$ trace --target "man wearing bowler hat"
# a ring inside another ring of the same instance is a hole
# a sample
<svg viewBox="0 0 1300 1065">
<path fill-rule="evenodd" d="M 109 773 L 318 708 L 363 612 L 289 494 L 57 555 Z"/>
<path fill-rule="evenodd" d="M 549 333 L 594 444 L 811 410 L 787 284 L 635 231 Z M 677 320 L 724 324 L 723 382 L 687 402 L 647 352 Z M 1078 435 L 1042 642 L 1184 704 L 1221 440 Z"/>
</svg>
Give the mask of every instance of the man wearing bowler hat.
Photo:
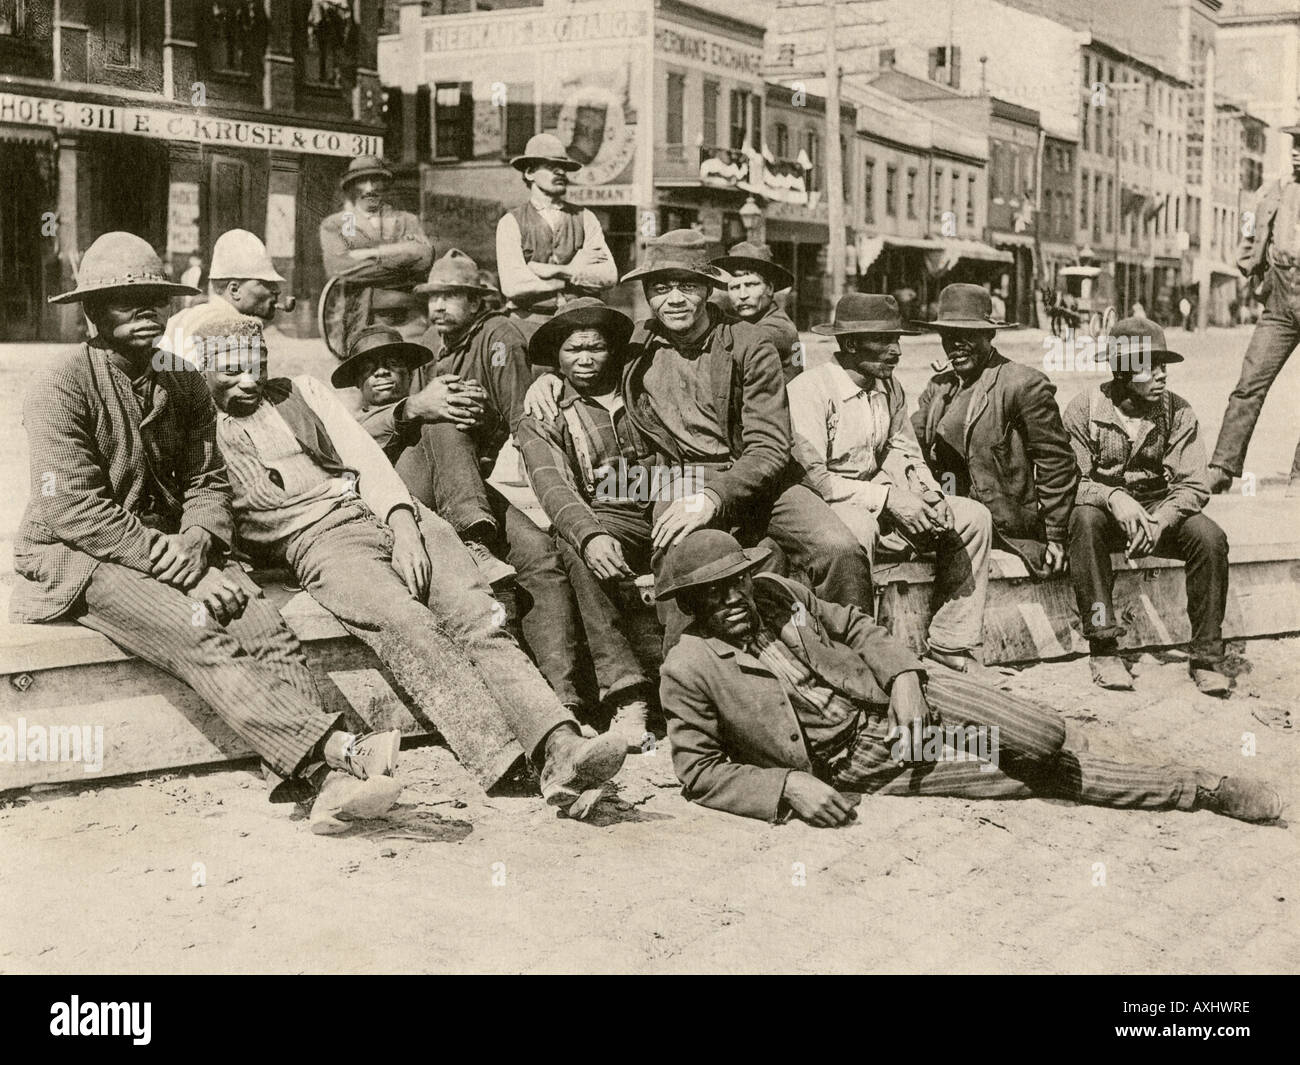
<svg viewBox="0 0 1300 1065">
<path fill-rule="evenodd" d="M 1261 188 L 1254 210 L 1246 216 L 1236 264 L 1252 286 L 1260 286 L 1265 306 L 1244 357 L 1238 381 L 1229 398 L 1214 451 L 1209 461 L 1210 491 L 1217 494 L 1228 491 L 1234 477 L 1241 476 L 1249 442 L 1271 385 L 1300 342 L 1300 124 L 1280 130 L 1291 137 L 1291 172 Z M 1300 494 L 1300 447 L 1298 443 L 1289 476 L 1287 495 Z"/>
<path fill-rule="evenodd" d="M 786 381 L 790 381 L 804 369 L 804 360 L 797 330 L 793 322 L 776 302 L 776 294 L 791 287 L 793 278 L 789 271 L 775 263 L 771 249 L 765 244 L 742 242 L 731 247 L 726 255 L 712 260 L 712 264 L 727 273 L 726 290 L 733 311 L 738 318 L 756 326 L 767 335 L 777 349 Z"/>
<path fill-rule="evenodd" d="M 1042 578 L 1064 570 L 1069 513 L 1080 474 L 1055 401 L 1055 387 L 1041 370 L 1016 364 L 995 350 L 996 331 L 1009 326 L 993 318 L 990 295 L 981 285 L 948 284 L 939 295 L 936 320 L 922 323 L 936 330 L 951 364 L 931 379 L 919 398 L 912 421 L 923 455 L 947 495 L 968 496 L 983 504 L 991 512 L 995 543 L 1019 556 L 1032 576 Z"/>
<path fill-rule="evenodd" d="M 338 183 L 344 199 L 342 210 L 327 217 L 320 225 L 319 236 L 326 275 L 343 279 L 345 290 L 334 320 L 326 325 L 339 332 L 344 349 L 352 332 L 369 323 L 376 303 L 388 308 L 407 306 L 410 286 L 423 278 L 433 259 L 433 248 L 416 215 L 393 208 L 385 198 L 393 176 L 378 158 L 367 156 L 354 158 Z"/>
<path fill-rule="evenodd" d="M 746 322 L 728 320 L 707 298 L 710 289 L 724 284 L 716 267 L 709 263 L 706 238 L 692 230 L 676 230 L 649 244 L 642 264 L 623 278 L 640 282 L 652 315 L 634 334 L 622 383 L 622 398 L 633 426 L 659 451 L 658 465 L 680 468 L 689 491 L 655 505 L 651 542 L 657 571 L 665 551 L 695 529 L 717 526 L 734 530 L 743 543 L 754 544 L 769 537 L 824 598 L 871 607 L 872 595 L 869 559 L 854 535 L 804 481 L 804 472 L 793 456 L 785 383 L 775 346 L 761 330 Z M 665 649 L 674 643 L 685 621 L 673 603 L 664 606 Z"/>
<path fill-rule="evenodd" d="M 626 619 L 612 594 L 614 585 L 651 571 L 651 508 L 657 493 L 669 494 L 652 447 L 632 425 L 618 389 L 633 324 L 631 319 L 594 298 L 578 297 L 534 333 L 528 348 L 531 363 L 558 372 L 563 381 L 556 414 L 551 418 L 524 417 L 518 425 L 518 443 L 534 492 L 550 520 L 577 599 L 602 698 L 613 711 L 612 729 L 625 736 L 632 749 L 645 749 L 648 681 L 625 630 Z"/>
<path fill-rule="evenodd" d="M 1128 557 L 1163 556 L 1184 559 L 1188 609 L 1191 622 L 1190 671 L 1198 691 L 1226 696 L 1230 684 L 1221 671 L 1224 654 L 1222 627 L 1229 579 L 1227 538 L 1222 529 L 1201 511 L 1209 497 L 1207 469 L 1195 414 L 1188 402 L 1167 389 L 1167 365 L 1184 362 L 1183 356 L 1168 349 L 1162 328 L 1143 317 L 1116 321 L 1110 332 L 1112 380 L 1070 401 L 1063 420 L 1082 474 L 1069 524 L 1069 559 L 1082 629 L 1089 641 L 1093 682 L 1105 688 L 1127 690 L 1134 687 L 1117 646 L 1124 629 L 1113 609 L 1111 551 L 1124 551 Z"/>
<path fill-rule="evenodd" d="M 240 543 L 259 561 L 288 567 L 305 590 L 375 652 L 483 786 L 490 789 L 526 754 L 540 768 L 542 793 L 551 804 L 566 807 L 618 771 L 625 751 L 613 740 L 584 741 L 574 720 L 504 628 L 491 593 L 448 523 L 414 501 L 383 452 L 325 385 L 310 376 L 268 379 L 266 357 L 257 363 L 220 366 L 206 376 L 218 410 L 218 439 L 229 468 Z M 395 329 L 371 326 L 353 338 L 353 357 L 419 356 Z M 204 327 L 218 337 L 246 329 L 260 337 L 260 321 L 232 313 L 226 321 L 208 320 Z M 470 688 L 480 696 L 469 703 L 447 696 Z"/>
<path fill-rule="evenodd" d="M 662 665 L 660 690 L 676 774 L 688 799 L 725 812 L 775 822 L 797 817 L 819 827 L 839 827 L 855 819 L 860 794 L 988 799 L 1061 798 L 1094 805 L 1162 810 L 1207 810 L 1250 822 L 1275 822 L 1283 812 L 1279 794 L 1265 782 L 1176 765 L 1131 765 L 1070 750 L 1061 718 L 1052 708 L 946 671 L 928 677 L 919 660 L 855 606 L 825 602 L 799 583 L 770 573 L 752 573 L 763 561 L 761 550 L 747 550 L 721 530 L 698 530 L 671 549 L 656 579 L 656 596 L 678 600 L 693 621 Z"/>
<path fill-rule="evenodd" d="M 229 480 L 217 443 L 214 405 L 200 374 L 159 360 L 157 348 L 171 298 L 196 291 L 169 281 L 154 250 L 137 235 L 115 231 L 98 237 L 80 260 L 76 289 L 51 298 L 54 303 L 81 303 L 93 338 L 37 373 L 23 406 L 34 486 L 14 545 L 16 584 L 9 607 L 15 622 L 76 621 L 188 684 L 260 757 L 276 782 L 271 801 L 311 801 L 313 831 L 340 832 L 349 818 L 379 816 L 393 804 L 400 790 L 392 779 L 400 736 L 393 731 L 360 738 L 342 730 L 342 716 L 325 710 L 297 638 L 240 567 L 227 559 L 234 534 Z"/>
<path fill-rule="evenodd" d="M 526 336 L 568 301 L 578 296 L 597 296 L 618 282 L 617 269 L 599 223 L 591 211 L 569 203 L 566 199 L 571 174 L 583 165 L 568 156 L 557 135 L 542 132 L 529 139 L 524 152 L 510 160 L 530 192 L 527 200 L 501 217 L 496 232 L 496 255 L 501 291 L 512 314 L 520 318 Z"/>
<path fill-rule="evenodd" d="M 927 467 L 908 417 L 906 395 L 893 374 L 901 358 L 900 336 L 917 334 L 906 326 L 892 296 L 851 293 L 840 298 L 832 322 L 812 327 L 816 333 L 837 338 L 836 359 L 805 372 L 787 386 L 796 456 L 807 472 L 809 481 L 856 536 L 873 561 L 878 544 L 896 551 L 936 554 L 936 575 L 932 597 L 935 610 L 929 629 L 929 656 L 959 672 L 970 668 L 981 642 L 992 532 L 989 510 L 974 499 L 945 495 Z"/>
</svg>

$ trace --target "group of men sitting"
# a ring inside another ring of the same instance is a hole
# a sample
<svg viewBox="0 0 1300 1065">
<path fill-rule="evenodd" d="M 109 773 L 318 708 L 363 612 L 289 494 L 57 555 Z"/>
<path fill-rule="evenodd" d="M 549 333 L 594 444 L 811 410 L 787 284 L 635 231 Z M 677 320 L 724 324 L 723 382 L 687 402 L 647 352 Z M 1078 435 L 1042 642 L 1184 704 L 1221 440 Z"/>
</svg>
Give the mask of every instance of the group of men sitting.
<svg viewBox="0 0 1300 1065">
<path fill-rule="evenodd" d="M 493 308 L 477 264 L 454 248 L 435 261 L 419 291 L 428 298 L 430 337 L 418 343 L 381 324 L 357 329 L 331 380 L 275 377 L 265 332 L 282 281 L 255 236 L 239 231 L 223 236 L 243 250 L 211 285 L 211 300 L 168 320 L 168 300 L 195 290 L 169 281 L 154 250 L 131 233 L 105 233 L 83 255 L 75 289 L 53 299 L 81 302 L 92 338 L 37 375 L 24 405 L 33 490 L 15 545 L 14 621 L 76 620 L 188 683 L 264 760 L 275 800 L 311 803 L 311 829 L 330 834 L 394 806 L 399 733 L 354 734 L 324 706 L 298 642 L 239 561 L 289 568 L 298 584 L 371 648 L 486 790 L 531 766 L 546 801 L 582 818 L 632 752 L 654 752 L 653 704 L 662 708 L 676 772 L 689 799 L 741 815 L 835 825 L 851 820 L 859 793 L 1011 798 L 1044 794 L 1115 807 L 1205 809 L 1259 823 L 1278 819 L 1282 803 L 1267 784 L 1190 767 L 1125 765 L 1070 748 L 1058 713 L 978 680 L 990 548 L 1016 552 L 1036 577 L 1071 569 L 1098 684 L 1131 688 L 1111 603 L 1111 548 L 1186 559 L 1193 681 L 1202 692 L 1227 693 L 1222 667 L 1228 544 L 1205 515 L 1206 468 L 1189 405 L 1166 389 L 1166 365 L 1182 360 L 1145 319 L 1116 325 L 1151 355 L 1059 413 L 1049 379 L 998 354 L 988 292 L 972 285 L 946 287 L 934 322 L 951 364 L 933 377 L 912 417 L 894 372 L 908 327 L 891 297 L 848 294 L 817 332 L 836 338 L 835 360 L 808 370 L 796 330 L 772 297 L 789 279 L 760 245 L 715 260 L 696 231 L 665 233 L 622 280 L 639 282 L 651 316 L 639 324 L 595 297 L 572 292 L 550 313 Z M 881 551 L 935 555 L 934 612 L 922 658 L 873 622 L 872 561 Z M 650 573 L 665 640 L 657 682 L 636 652 L 625 607 L 628 582 Z M 542 530 L 488 481 L 502 446 L 513 435 L 551 531 Z M 944 744 L 967 730 L 992 730 L 992 754 L 946 758 Z M 594 706 L 580 676 L 584 646 L 598 685 Z M 709 297 L 730 288 L 734 315 Z"/>
</svg>

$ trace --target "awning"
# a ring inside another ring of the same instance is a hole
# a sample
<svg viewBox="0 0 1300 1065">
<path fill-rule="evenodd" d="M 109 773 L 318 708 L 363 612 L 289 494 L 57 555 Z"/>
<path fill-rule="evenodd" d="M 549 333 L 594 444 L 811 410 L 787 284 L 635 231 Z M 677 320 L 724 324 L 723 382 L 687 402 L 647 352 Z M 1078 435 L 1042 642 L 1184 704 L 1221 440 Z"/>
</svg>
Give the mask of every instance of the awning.
<svg viewBox="0 0 1300 1065">
<path fill-rule="evenodd" d="M 883 240 L 885 245 L 893 247 L 909 248 L 930 251 L 941 251 L 944 246 L 941 241 L 927 238 L 913 238 L 891 235 L 884 235 Z"/>
<path fill-rule="evenodd" d="M 1035 243 L 1035 239 L 1032 234 L 1005 232 L 994 232 L 991 239 L 996 247 L 1011 246 L 1033 248 Z"/>
<path fill-rule="evenodd" d="M 941 241 L 945 254 L 945 260 L 949 259 L 954 263 L 959 259 L 971 259 L 993 262 L 1014 263 L 1014 255 L 1010 252 L 993 247 L 981 241 L 957 238 L 946 238 Z"/>
<path fill-rule="evenodd" d="M 55 142 L 54 130 L 44 127 L 0 123 L 0 142 L 29 144 L 46 147 L 53 147 Z"/>
</svg>

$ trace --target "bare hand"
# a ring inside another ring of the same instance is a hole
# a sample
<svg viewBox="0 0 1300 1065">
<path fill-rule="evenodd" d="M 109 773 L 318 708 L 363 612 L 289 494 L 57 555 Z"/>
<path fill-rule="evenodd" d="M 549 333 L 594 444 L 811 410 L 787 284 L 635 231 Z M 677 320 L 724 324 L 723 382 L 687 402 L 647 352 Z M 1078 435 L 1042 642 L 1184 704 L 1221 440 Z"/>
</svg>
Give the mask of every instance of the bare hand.
<svg viewBox="0 0 1300 1065">
<path fill-rule="evenodd" d="M 719 509 L 712 496 L 705 493 L 696 494 L 673 500 L 654 524 L 652 531 L 652 546 L 658 550 L 665 550 L 695 530 L 707 526 Z"/>
<path fill-rule="evenodd" d="M 417 531 L 413 532 L 398 528 L 394 532 L 394 543 L 391 563 L 393 568 L 403 580 L 412 598 L 424 603 L 428 592 L 431 576 L 431 564 L 422 539 Z"/>
<path fill-rule="evenodd" d="M 456 374 L 445 374 L 434 378 L 422 390 L 406 399 L 405 417 L 413 421 L 448 422 L 463 430 L 471 429 L 482 420 L 487 394 L 478 382 L 463 380 Z"/>
<path fill-rule="evenodd" d="M 938 501 L 931 504 L 941 528 L 947 530 L 953 530 L 955 527 L 955 518 L 948 502 L 945 498 L 940 498 Z"/>
<path fill-rule="evenodd" d="M 1060 542 L 1049 541 L 1046 546 L 1044 565 L 1048 573 L 1059 573 L 1064 571 L 1066 563 L 1066 554 L 1065 545 Z"/>
<path fill-rule="evenodd" d="M 151 573 L 156 579 L 185 591 L 193 587 L 200 579 L 208 568 L 208 557 L 211 544 L 211 537 L 203 528 L 193 527 L 184 532 L 176 534 L 162 534 L 153 543 L 150 550 Z"/>
<path fill-rule="evenodd" d="M 626 563 L 622 547 L 618 540 L 607 534 L 601 534 L 591 538 L 583 548 L 585 563 L 600 580 L 613 580 L 626 577 L 634 577 L 635 573 Z"/>
<path fill-rule="evenodd" d="M 1112 514 L 1123 529 L 1127 540 L 1127 556 L 1132 557 L 1141 557 L 1151 552 L 1155 545 L 1158 524 L 1155 518 L 1147 512 L 1145 508 L 1124 491 L 1114 491 L 1109 498 L 1108 506 Z"/>
<path fill-rule="evenodd" d="M 933 715 L 921 687 L 920 675 L 914 671 L 900 674 L 895 678 L 891 686 L 888 719 L 893 728 L 899 730 L 907 729 L 916 734 L 922 734 L 922 730 L 931 720 Z"/>
<path fill-rule="evenodd" d="M 914 535 L 922 535 L 936 531 L 941 527 L 938 513 L 935 507 L 928 504 L 918 495 L 899 486 L 890 487 L 884 510 L 903 530 Z"/>
<path fill-rule="evenodd" d="M 208 613 L 220 623 L 225 624 L 241 615 L 248 601 L 248 593 L 237 583 L 222 571 L 209 566 L 190 591 L 192 598 L 203 604 Z"/>
<path fill-rule="evenodd" d="M 793 812 L 803 820 L 818 827 L 838 827 L 856 819 L 855 807 L 860 800 L 859 796 L 846 796 L 811 774 L 793 770 L 786 779 L 783 797 Z"/>
<path fill-rule="evenodd" d="M 563 380 L 555 374 L 547 373 L 538 378 L 528 389 L 524 397 L 523 408 L 525 414 L 546 422 L 554 420 L 559 414 L 558 402 L 563 386 Z"/>
</svg>

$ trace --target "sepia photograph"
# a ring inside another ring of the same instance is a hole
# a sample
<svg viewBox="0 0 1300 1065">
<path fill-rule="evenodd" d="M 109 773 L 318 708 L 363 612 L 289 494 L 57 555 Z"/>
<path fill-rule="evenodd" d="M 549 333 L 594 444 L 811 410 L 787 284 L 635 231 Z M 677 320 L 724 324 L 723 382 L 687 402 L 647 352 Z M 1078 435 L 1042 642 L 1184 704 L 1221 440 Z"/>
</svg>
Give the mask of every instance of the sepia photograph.
<svg viewBox="0 0 1300 1065">
<path fill-rule="evenodd" d="M 169 975 L 1054 975 L 1143 981 L 1087 983 L 1088 1041 L 1252 1039 L 1281 1024 L 1239 979 L 1300 971 L 1300 552 L 1300 141 L 1300 4 L 1295 0 L 0 0 L 0 666 L 0 975 L 44 978 L 25 1024 L 37 1035 L 168 1047 L 163 1028 L 202 1008 Z M 998 1008 L 998 992 L 970 983 L 971 1005 Z"/>
</svg>

